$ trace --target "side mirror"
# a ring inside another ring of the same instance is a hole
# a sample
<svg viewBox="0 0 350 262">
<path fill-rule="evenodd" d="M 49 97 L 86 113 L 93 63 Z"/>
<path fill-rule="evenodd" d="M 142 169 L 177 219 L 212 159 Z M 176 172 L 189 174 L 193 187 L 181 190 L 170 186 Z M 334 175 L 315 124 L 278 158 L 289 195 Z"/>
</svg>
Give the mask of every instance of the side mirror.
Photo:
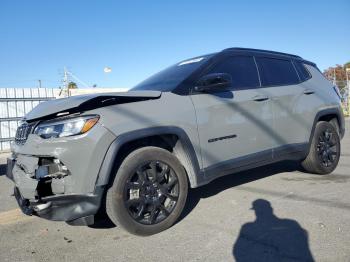
<svg viewBox="0 0 350 262">
<path fill-rule="evenodd" d="M 213 73 L 211 74 L 205 75 L 200 78 L 195 87 L 194 90 L 198 92 L 213 92 L 228 91 L 231 86 L 232 82 L 232 79 L 230 74 L 224 73 Z"/>
</svg>

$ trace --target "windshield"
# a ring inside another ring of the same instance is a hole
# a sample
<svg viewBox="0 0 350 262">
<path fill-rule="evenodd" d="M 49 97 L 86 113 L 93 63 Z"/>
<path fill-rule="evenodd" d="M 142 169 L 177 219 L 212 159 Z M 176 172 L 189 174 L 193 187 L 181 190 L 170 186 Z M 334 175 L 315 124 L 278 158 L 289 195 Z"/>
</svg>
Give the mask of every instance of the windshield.
<svg viewBox="0 0 350 262">
<path fill-rule="evenodd" d="M 179 84 L 187 78 L 196 70 L 208 60 L 212 55 L 203 56 L 194 58 L 186 60 L 171 66 L 157 73 L 143 81 L 130 90 L 132 91 L 139 90 L 153 90 L 166 92 L 171 91 L 176 88 Z"/>
</svg>

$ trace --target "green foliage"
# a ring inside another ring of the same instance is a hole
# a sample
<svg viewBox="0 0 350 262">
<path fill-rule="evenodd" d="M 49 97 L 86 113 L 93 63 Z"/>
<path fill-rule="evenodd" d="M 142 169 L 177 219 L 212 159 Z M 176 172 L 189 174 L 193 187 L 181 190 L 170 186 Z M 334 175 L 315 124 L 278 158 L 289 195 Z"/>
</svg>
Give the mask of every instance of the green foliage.
<svg viewBox="0 0 350 262">
<path fill-rule="evenodd" d="M 346 78 L 347 80 L 346 73 L 346 68 L 350 68 L 350 62 L 347 63 L 343 65 L 344 66 L 337 64 L 337 65 L 333 67 L 329 67 L 328 69 L 324 70 L 323 74 L 324 74 L 327 79 L 333 82 L 335 78 L 337 86 L 341 89 L 341 90 L 345 88 L 346 84 Z M 348 77 L 350 80 L 350 73 L 348 70 L 347 75 L 348 73 Z"/>
<path fill-rule="evenodd" d="M 76 83 L 74 82 L 69 82 L 68 87 L 68 89 L 77 89 L 78 87 Z"/>
<path fill-rule="evenodd" d="M 350 61 L 344 64 L 344 69 L 349 68 L 350 68 Z M 349 73 L 349 72 L 348 71 L 348 73 Z"/>
</svg>

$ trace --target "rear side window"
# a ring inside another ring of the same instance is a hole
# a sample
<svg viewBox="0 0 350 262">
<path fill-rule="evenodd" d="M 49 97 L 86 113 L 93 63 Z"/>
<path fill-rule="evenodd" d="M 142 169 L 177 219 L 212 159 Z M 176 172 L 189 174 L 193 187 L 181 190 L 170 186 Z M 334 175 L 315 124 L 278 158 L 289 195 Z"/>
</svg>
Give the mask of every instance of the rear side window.
<svg viewBox="0 0 350 262">
<path fill-rule="evenodd" d="M 261 57 L 256 57 L 256 59 L 258 66 L 262 84 L 264 86 L 290 85 L 299 83 L 299 79 L 296 71 L 291 61 L 287 60 L 271 58 Z"/>
<path fill-rule="evenodd" d="M 305 67 L 301 62 L 294 61 L 294 64 L 301 81 L 305 81 L 310 78 L 310 74 Z"/>
<path fill-rule="evenodd" d="M 234 56 L 227 58 L 215 65 L 208 73 L 227 73 L 231 75 L 232 79 L 232 88 L 237 90 L 238 89 L 247 89 L 256 88 L 260 86 L 260 84 L 257 69 L 255 63 L 254 58 L 249 56 Z"/>
</svg>

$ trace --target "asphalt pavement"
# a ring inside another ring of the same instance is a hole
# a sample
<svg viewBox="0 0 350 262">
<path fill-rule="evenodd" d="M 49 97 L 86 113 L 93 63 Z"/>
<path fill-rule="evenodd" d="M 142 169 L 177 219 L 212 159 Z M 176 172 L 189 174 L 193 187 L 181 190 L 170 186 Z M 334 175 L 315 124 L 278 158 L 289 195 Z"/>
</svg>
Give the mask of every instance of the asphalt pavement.
<svg viewBox="0 0 350 262">
<path fill-rule="evenodd" d="M 7 154 L 0 154 L 0 261 L 176 261 L 264 261 L 295 261 L 300 259 L 322 261 L 350 261 L 350 134 L 347 132 L 342 142 L 342 154 L 338 168 L 330 175 L 323 176 L 308 174 L 301 171 L 297 163 L 285 162 L 231 175 L 218 179 L 203 187 L 191 190 L 185 212 L 178 223 L 164 232 L 148 237 L 139 237 L 131 235 L 112 225 L 106 220 L 102 220 L 94 227 L 74 227 L 61 222 L 53 222 L 34 217 L 27 217 L 19 211 L 13 195 L 13 184 L 5 176 L 5 161 Z M 346 120 L 348 130 L 350 121 Z"/>
</svg>

